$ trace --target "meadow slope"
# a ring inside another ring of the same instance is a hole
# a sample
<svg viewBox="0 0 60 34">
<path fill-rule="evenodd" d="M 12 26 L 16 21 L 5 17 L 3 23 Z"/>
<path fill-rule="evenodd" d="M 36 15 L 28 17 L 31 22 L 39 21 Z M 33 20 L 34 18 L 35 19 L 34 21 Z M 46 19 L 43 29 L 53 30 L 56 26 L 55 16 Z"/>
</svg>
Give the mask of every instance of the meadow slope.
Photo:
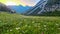
<svg viewBox="0 0 60 34">
<path fill-rule="evenodd" d="M 3 12 L 1 12 L 0 15 L 0 34 L 60 34 L 60 17 L 54 17 L 40 16 L 26 16 L 18 14 L 11 14 Z"/>
</svg>

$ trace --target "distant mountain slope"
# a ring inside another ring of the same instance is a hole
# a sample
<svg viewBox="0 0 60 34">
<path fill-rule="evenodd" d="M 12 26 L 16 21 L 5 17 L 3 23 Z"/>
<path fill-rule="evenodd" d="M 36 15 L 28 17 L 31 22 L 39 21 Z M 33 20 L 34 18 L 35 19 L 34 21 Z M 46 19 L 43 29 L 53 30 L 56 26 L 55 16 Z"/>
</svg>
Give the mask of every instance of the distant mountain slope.
<svg viewBox="0 0 60 34">
<path fill-rule="evenodd" d="M 14 10 L 18 13 L 23 13 L 27 11 L 27 10 L 31 8 L 30 6 L 24 6 L 21 5 L 17 6 L 9 6 L 11 10 L 12 9 Z"/>
<path fill-rule="evenodd" d="M 15 11 L 9 8 L 4 4 L 0 2 L 0 12 L 4 12 L 2 11 L 12 13 L 17 13 Z"/>
<path fill-rule="evenodd" d="M 54 10 L 60 11 L 60 0 L 41 0 L 31 9 L 29 10 L 24 14 L 29 15 L 40 15 L 46 13 L 44 12 L 56 11 Z"/>
</svg>

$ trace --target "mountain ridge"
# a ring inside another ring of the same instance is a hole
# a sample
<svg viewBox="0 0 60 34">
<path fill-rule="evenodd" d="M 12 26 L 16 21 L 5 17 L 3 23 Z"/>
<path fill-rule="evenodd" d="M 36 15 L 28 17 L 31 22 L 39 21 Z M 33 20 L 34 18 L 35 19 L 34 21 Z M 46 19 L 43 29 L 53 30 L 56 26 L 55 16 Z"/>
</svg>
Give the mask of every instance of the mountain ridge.
<svg viewBox="0 0 60 34">
<path fill-rule="evenodd" d="M 42 13 L 52 11 L 59 10 L 60 12 L 60 0 L 41 0 L 33 7 L 34 8 L 30 10 L 25 13 L 27 15 L 33 15 L 36 14 L 34 15 L 44 14 Z"/>
<path fill-rule="evenodd" d="M 23 13 L 27 11 L 29 9 L 33 7 L 29 6 L 23 6 L 21 5 L 17 6 L 13 5 L 15 6 L 8 6 L 9 8 L 14 10 L 18 13 Z"/>
<path fill-rule="evenodd" d="M 12 10 L 9 8 L 4 4 L 0 2 L 0 12 L 6 12 L 13 13 L 17 13 L 13 10 Z"/>
</svg>

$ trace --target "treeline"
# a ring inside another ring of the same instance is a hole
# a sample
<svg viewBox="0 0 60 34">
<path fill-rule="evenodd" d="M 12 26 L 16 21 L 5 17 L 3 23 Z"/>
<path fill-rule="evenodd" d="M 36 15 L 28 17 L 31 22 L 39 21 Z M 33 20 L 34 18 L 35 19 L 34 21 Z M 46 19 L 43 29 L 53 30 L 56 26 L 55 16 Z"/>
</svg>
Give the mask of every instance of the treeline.
<svg viewBox="0 0 60 34">
<path fill-rule="evenodd" d="M 32 14 L 26 16 L 60 16 L 60 11 L 55 10 L 55 11 L 44 12 L 40 14 Z"/>
<path fill-rule="evenodd" d="M 55 10 L 55 11 L 44 12 L 44 13 L 37 15 L 38 16 L 60 16 L 60 11 Z"/>
</svg>

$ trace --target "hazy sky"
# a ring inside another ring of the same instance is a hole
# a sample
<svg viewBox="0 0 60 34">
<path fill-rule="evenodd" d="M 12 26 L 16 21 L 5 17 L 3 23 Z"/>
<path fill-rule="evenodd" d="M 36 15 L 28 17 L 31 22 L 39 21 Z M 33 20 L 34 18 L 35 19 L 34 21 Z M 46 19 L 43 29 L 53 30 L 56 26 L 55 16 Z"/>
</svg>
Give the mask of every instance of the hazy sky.
<svg viewBox="0 0 60 34">
<path fill-rule="evenodd" d="M 39 1 L 41 0 L 0 0 L 0 2 L 1 2 L 7 5 L 20 5 L 27 6 L 25 5 L 32 6 L 33 6 Z"/>
<path fill-rule="evenodd" d="M 31 6 L 35 5 L 38 1 L 41 1 L 39 0 L 20 0 L 21 2 L 26 4 L 27 5 Z"/>
</svg>

